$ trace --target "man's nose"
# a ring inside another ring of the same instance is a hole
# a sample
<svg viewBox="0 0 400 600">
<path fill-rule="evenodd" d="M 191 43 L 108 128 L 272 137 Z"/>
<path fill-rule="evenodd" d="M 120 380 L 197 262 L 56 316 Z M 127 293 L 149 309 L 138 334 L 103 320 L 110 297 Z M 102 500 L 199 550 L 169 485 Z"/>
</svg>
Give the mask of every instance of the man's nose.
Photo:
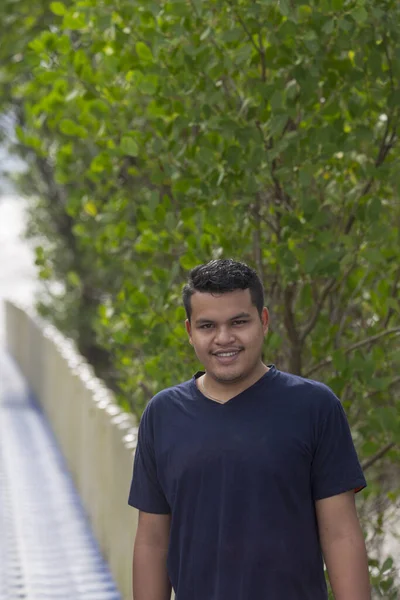
<svg viewBox="0 0 400 600">
<path fill-rule="evenodd" d="M 221 345 L 225 345 L 232 341 L 233 336 L 232 333 L 231 329 L 228 327 L 221 327 L 217 329 L 216 333 L 215 342 Z"/>
</svg>

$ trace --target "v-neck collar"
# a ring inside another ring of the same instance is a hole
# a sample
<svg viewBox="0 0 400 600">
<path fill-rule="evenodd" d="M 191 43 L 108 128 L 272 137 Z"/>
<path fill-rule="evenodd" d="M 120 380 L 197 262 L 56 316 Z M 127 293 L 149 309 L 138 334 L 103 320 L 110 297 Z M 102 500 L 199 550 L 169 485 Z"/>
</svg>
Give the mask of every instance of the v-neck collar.
<svg viewBox="0 0 400 600">
<path fill-rule="evenodd" d="M 231 404 L 239 398 L 244 395 L 248 393 L 252 393 L 256 388 L 264 383 L 267 379 L 271 380 L 277 375 L 278 371 L 274 364 L 268 365 L 269 370 L 265 373 L 255 382 L 250 386 L 231 398 L 225 402 L 219 402 L 205 395 L 198 387 L 196 382 L 198 378 L 205 374 L 205 371 L 197 371 L 194 375 L 192 379 L 192 385 L 195 389 L 196 395 L 199 398 L 204 402 L 210 403 L 214 405 L 223 407 Z"/>
</svg>

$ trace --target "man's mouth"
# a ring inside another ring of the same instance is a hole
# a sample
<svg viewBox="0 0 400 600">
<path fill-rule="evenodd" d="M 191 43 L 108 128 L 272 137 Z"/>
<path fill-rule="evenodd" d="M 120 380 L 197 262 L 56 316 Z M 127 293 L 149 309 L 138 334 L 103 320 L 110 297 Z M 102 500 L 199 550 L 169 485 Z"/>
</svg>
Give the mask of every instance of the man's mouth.
<svg viewBox="0 0 400 600">
<path fill-rule="evenodd" d="M 228 351 L 221 351 L 213 353 L 213 355 L 219 358 L 231 358 L 237 355 L 242 350 L 232 350 Z"/>
</svg>

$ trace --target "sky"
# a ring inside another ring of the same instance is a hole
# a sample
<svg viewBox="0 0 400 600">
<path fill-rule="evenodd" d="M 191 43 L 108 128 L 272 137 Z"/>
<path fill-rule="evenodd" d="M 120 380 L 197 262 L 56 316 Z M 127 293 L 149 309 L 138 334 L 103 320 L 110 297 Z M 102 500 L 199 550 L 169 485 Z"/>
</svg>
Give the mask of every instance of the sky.
<svg viewBox="0 0 400 600">
<path fill-rule="evenodd" d="M 31 306 L 34 302 L 34 294 L 37 287 L 33 248 L 23 237 L 26 219 L 25 213 L 27 204 L 27 200 L 18 196 L 13 187 L 0 172 L 0 344 L 4 346 L 5 340 L 4 313 L 4 299 L 9 299 Z M 15 171 L 21 169 L 21 163 L 10 158 L 5 149 L 0 146 L 0 171 L 8 170 Z"/>
</svg>

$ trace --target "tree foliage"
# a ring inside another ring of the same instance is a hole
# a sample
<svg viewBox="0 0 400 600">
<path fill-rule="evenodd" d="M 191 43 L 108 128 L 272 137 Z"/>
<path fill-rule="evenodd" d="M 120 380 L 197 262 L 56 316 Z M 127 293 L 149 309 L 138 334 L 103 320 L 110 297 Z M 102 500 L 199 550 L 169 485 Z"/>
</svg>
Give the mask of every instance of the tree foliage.
<svg viewBox="0 0 400 600">
<path fill-rule="evenodd" d="M 213 257 L 236 257 L 255 266 L 263 278 L 272 324 L 264 355 L 283 369 L 325 381 L 343 399 L 361 457 L 371 474 L 365 510 L 375 507 L 374 498 L 396 503 L 397 491 L 381 473 L 392 473 L 399 458 L 400 424 L 399 399 L 399 259 L 400 191 L 398 133 L 400 113 L 400 4 L 395 0 L 311 0 L 302 4 L 288 0 L 156 0 L 82 0 L 29 4 L 24 0 L 3 0 L 0 86 L 4 111 L 13 105 L 18 119 L 18 149 L 32 167 L 20 185 L 37 199 L 32 211 L 31 233 L 45 239 L 36 252 L 42 278 L 51 284 L 41 310 L 72 336 L 113 388 L 119 391 L 121 402 L 139 414 L 151 394 L 190 376 L 197 366 L 185 340 L 180 292 L 187 270 Z M 393 599 L 391 564 L 378 561 L 370 566 L 376 577 L 376 592 Z M 375 530 L 379 532 L 382 510 L 378 510 Z"/>
</svg>

